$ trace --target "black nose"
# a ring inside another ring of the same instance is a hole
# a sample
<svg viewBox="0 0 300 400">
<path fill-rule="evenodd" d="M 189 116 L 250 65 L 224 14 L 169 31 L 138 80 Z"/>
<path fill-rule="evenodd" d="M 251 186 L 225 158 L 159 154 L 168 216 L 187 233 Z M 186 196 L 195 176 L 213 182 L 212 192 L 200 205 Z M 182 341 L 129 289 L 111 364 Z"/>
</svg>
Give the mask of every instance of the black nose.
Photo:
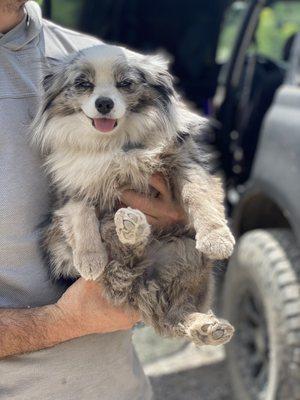
<svg viewBox="0 0 300 400">
<path fill-rule="evenodd" d="M 114 106 L 114 102 L 109 98 L 105 97 L 100 97 L 96 99 L 95 104 L 97 110 L 102 114 L 106 114 L 110 112 Z"/>
</svg>

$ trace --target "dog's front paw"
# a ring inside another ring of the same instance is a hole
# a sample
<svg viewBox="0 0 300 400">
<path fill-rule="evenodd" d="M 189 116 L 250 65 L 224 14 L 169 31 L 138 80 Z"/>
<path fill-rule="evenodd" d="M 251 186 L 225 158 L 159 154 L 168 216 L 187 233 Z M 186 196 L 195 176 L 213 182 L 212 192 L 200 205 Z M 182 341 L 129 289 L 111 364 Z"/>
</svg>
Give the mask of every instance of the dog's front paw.
<svg viewBox="0 0 300 400">
<path fill-rule="evenodd" d="M 117 234 L 120 242 L 124 244 L 133 245 L 145 242 L 148 238 L 151 230 L 145 216 L 141 211 L 129 207 L 127 208 L 122 208 L 117 211 L 114 218 L 116 229 Z"/>
<path fill-rule="evenodd" d="M 89 280 L 97 280 L 102 273 L 105 266 L 108 262 L 107 257 L 100 252 L 74 252 L 73 259 L 74 257 L 74 265 L 77 270 L 84 279 Z"/>
<path fill-rule="evenodd" d="M 205 235 L 200 236 L 200 234 L 196 234 L 196 247 L 201 253 L 205 254 L 208 258 L 213 259 L 219 260 L 226 259 L 230 257 L 233 251 L 235 240 L 232 234 L 227 226 L 221 228 L 215 229 Z"/>
</svg>

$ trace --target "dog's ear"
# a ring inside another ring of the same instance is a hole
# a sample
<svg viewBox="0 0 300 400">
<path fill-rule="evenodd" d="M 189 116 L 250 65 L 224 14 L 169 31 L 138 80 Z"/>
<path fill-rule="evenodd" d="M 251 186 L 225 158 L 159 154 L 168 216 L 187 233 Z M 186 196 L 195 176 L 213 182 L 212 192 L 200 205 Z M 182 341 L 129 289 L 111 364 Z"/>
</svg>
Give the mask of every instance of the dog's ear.
<svg viewBox="0 0 300 400">
<path fill-rule="evenodd" d="M 51 87 L 54 77 L 54 73 L 53 72 L 49 72 L 45 75 L 44 76 L 42 82 L 43 87 L 45 91 L 49 90 L 50 86 Z"/>
<path fill-rule="evenodd" d="M 164 55 L 160 54 L 150 55 L 144 56 L 142 62 L 139 66 L 139 71 L 144 82 L 151 86 L 162 94 L 166 96 L 170 96 L 174 95 L 174 91 L 173 78 L 169 71 L 169 66 L 170 62 L 168 58 Z"/>
<path fill-rule="evenodd" d="M 77 52 L 67 56 L 61 59 L 47 58 L 47 64 L 44 68 L 44 76 L 42 82 L 43 87 L 44 91 L 44 111 L 48 109 L 51 105 L 54 99 L 70 84 L 70 80 L 72 77 L 72 65 L 75 69 L 75 61 L 81 56 L 81 52 Z"/>
<path fill-rule="evenodd" d="M 66 74 L 66 64 L 65 60 L 51 60 L 44 69 L 44 75 L 42 81 L 42 85 L 44 90 L 43 99 L 43 104 L 42 108 L 44 112 L 45 111 L 50 108 L 53 101 L 63 90 L 67 83 L 68 78 Z"/>
<path fill-rule="evenodd" d="M 55 80 L 63 71 L 66 63 L 65 60 L 61 60 L 52 58 L 48 58 L 47 61 L 47 65 L 44 65 L 43 72 L 43 74 L 42 85 L 45 91 L 49 90 L 54 83 Z"/>
</svg>

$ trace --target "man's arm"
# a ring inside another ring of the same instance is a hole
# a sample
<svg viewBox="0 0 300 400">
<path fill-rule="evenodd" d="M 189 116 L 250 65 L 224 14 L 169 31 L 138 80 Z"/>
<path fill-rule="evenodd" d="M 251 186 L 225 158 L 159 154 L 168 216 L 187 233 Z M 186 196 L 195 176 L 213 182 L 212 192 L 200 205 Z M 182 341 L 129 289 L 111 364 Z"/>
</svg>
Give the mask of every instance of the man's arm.
<svg viewBox="0 0 300 400">
<path fill-rule="evenodd" d="M 52 305 L 28 309 L 0 309 L 0 358 L 47 348 L 59 343 L 82 336 L 94 333 L 106 333 L 121 330 L 126 330 L 131 328 L 139 319 L 139 314 L 127 311 L 111 306 L 101 295 L 101 287 L 94 282 L 79 279 L 68 289 L 57 303 Z"/>
<path fill-rule="evenodd" d="M 29 309 L 0 309 L 0 358 L 21 353 L 23 353 L 50 347 L 58 343 L 74 338 L 75 333 L 68 324 L 64 322 L 61 314 L 55 305 Z"/>
<path fill-rule="evenodd" d="M 0 358 L 50 347 L 62 342 L 93 333 L 104 333 L 129 329 L 141 318 L 137 313 L 111 306 L 101 295 L 101 287 L 94 282 L 85 280 L 81 278 L 68 289 L 56 304 L 30 309 L 0 309 Z M 149 182 L 160 194 L 157 198 L 148 198 L 130 190 L 124 191 L 122 200 L 126 205 L 139 209 L 146 214 L 149 223 L 158 226 L 165 226 L 175 223 L 186 223 L 186 217 L 184 211 L 178 203 L 172 198 L 172 194 L 163 177 L 159 175 L 154 175 Z"/>
</svg>

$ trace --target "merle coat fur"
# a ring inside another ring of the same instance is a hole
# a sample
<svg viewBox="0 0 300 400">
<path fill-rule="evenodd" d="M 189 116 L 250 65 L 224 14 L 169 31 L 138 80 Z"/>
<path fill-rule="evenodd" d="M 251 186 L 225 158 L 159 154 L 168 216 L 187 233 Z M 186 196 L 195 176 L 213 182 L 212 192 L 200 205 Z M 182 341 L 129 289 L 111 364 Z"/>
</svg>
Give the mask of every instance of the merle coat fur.
<svg viewBox="0 0 300 400">
<path fill-rule="evenodd" d="M 140 310 L 144 321 L 154 327 L 161 335 L 184 336 L 198 344 L 221 344 L 231 339 L 233 329 L 228 322 L 219 320 L 209 311 L 213 284 L 212 259 L 228 258 L 233 249 L 234 241 L 226 222 L 223 203 L 223 192 L 220 179 L 210 172 L 210 165 L 206 149 L 201 144 L 207 121 L 191 111 L 182 101 L 174 89 L 172 76 L 168 72 L 167 62 L 160 56 L 145 56 L 117 46 L 99 45 L 70 56 L 50 68 L 44 79 L 45 92 L 33 128 L 32 143 L 39 147 L 45 159 L 45 166 L 56 198 L 49 222 L 41 233 L 42 248 L 47 257 L 54 277 L 81 277 L 101 281 L 106 295 L 114 304 L 129 306 Z M 186 211 L 188 224 L 158 231 L 150 227 L 143 213 L 129 208 L 118 208 L 121 190 L 125 187 L 153 196 L 148 184 L 150 176 L 157 172 L 163 174 L 170 186 L 174 197 Z M 108 132 L 99 131 L 98 120 L 101 124 L 105 118 L 113 123 Z"/>
</svg>

